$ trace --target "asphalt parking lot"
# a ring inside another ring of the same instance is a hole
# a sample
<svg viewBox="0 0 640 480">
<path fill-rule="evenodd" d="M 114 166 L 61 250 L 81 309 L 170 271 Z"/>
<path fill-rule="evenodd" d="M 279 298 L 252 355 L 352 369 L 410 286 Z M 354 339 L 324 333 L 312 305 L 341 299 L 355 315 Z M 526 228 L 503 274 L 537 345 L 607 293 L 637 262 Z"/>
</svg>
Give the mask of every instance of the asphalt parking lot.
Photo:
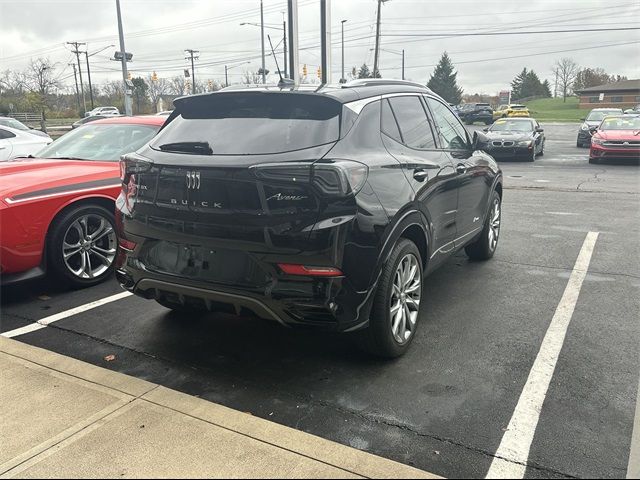
<svg viewBox="0 0 640 480">
<path fill-rule="evenodd" d="M 555 337 L 561 347 L 524 463 L 526 478 L 604 477 L 617 478 L 626 476 L 640 374 L 640 241 L 640 168 L 636 165 L 612 164 L 588 165 L 588 150 L 575 148 L 576 124 L 544 124 L 547 141 L 544 156 L 531 163 L 502 162 L 505 182 L 501 239 L 495 258 L 487 263 L 471 263 L 460 253 L 426 280 L 422 323 L 409 354 L 393 362 L 375 361 L 356 351 L 348 337 L 289 330 L 264 321 L 213 314 L 195 319 L 177 315 L 150 301 L 123 295 L 114 279 L 91 289 L 68 292 L 45 280 L 3 289 L 0 329 L 17 340 L 150 381 L 447 477 L 485 477 L 492 467 L 519 408 L 550 326 L 562 314 L 567 291 L 574 286 L 575 310 L 569 312 L 565 335 Z M 584 281 L 573 286 L 574 272 L 589 238 L 592 242 Z M 33 323 L 65 312 L 46 328 L 30 328 Z M 103 299 L 114 300 L 85 311 L 67 312 Z"/>
</svg>

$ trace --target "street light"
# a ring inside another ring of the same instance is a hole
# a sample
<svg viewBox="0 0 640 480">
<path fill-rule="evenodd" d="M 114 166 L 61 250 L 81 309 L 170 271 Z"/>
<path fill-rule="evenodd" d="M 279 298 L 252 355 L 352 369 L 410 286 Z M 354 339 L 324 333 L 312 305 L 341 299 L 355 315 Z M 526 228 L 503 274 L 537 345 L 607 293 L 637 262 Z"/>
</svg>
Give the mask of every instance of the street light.
<svg viewBox="0 0 640 480">
<path fill-rule="evenodd" d="M 88 77 L 90 93 L 91 108 L 94 109 L 94 99 L 93 95 L 91 78 L 90 69 L 89 57 L 93 56 L 109 48 L 116 47 L 112 44 L 102 48 L 90 54 L 88 52 L 88 48 L 85 52 L 87 68 Z"/>
<path fill-rule="evenodd" d="M 391 53 L 402 56 L 402 80 L 405 80 L 405 50 L 399 51 L 389 49 L 379 48 L 380 51 L 384 51 L 390 53 Z M 371 52 L 375 49 L 370 49 Z"/>
<path fill-rule="evenodd" d="M 242 26 L 249 25 L 263 28 L 267 28 L 277 30 L 283 30 L 283 40 L 282 40 L 284 47 L 284 76 L 287 77 L 287 44 L 286 27 L 286 23 L 287 22 L 283 21 L 283 25 L 281 26 L 274 24 L 264 24 L 262 25 L 257 23 L 249 22 L 243 22 L 239 24 Z M 264 50 L 263 52 L 263 66 L 264 64 Z"/>
<path fill-rule="evenodd" d="M 341 40 L 342 66 L 342 72 L 341 76 L 340 83 L 344 83 L 346 82 L 345 73 L 344 50 L 344 23 L 348 21 L 345 19 L 341 21 Z"/>
<path fill-rule="evenodd" d="M 250 61 L 246 61 L 229 67 L 226 65 L 225 66 L 225 86 L 227 87 L 229 86 L 228 79 L 228 70 L 230 70 L 239 66 L 245 65 L 246 64 L 251 63 Z"/>
</svg>

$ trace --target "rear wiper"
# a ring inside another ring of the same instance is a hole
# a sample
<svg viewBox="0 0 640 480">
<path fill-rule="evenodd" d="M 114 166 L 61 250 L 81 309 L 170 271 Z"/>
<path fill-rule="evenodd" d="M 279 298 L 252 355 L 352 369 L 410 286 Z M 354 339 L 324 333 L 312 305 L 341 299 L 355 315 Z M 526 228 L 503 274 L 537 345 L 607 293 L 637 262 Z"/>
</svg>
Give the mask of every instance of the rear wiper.
<svg viewBox="0 0 640 480">
<path fill-rule="evenodd" d="M 187 153 L 191 153 L 205 155 L 213 155 L 213 151 L 211 147 L 208 142 L 174 142 L 176 143 L 171 143 L 160 145 L 159 148 L 161 151 L 172 152 Z"/>
</svg>

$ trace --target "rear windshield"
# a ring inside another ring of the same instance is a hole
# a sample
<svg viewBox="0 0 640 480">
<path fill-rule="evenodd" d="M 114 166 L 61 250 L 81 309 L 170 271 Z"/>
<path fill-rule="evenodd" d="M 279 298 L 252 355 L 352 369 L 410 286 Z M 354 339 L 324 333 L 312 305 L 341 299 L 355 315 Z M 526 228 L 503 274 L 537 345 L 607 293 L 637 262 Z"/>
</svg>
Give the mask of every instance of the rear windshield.
<svg viewBox="0 0 640 480">
<path fill-rule="evenodd" d="M 604 119 L 606 117 L 612 115 L 620 114 L 622 110 L 618 109 L 614 109 L 616 110 L 607 110 L 591 111 L 588 116 L 586 120 L 589 121 L 600 121 Z"/>
<path fill-rule="evenodd" d="M 188 144 L 207 146 L 200 149 L 214 155 L 239 155 L 279 153 L 303 149 L 334 142 L 339 139 L 342 104 L 336 100 L 318 95 L 283 92 L 233 92 L 186 98 L 177 105 L 176 116 L 150 144 L 153 149 L 189 153 Z"/>
</svg>

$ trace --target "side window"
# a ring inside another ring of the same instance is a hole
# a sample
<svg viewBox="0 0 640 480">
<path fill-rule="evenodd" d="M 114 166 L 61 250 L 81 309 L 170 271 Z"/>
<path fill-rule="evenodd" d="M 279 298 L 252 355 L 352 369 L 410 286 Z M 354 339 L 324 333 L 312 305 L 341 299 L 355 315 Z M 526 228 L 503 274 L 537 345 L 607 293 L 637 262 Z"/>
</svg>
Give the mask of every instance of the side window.
<svg viewBox="0 0 640 480">
<path fill-rule="evenodd" d="M 428 104 L 433 114 L 434 120 L 438 128 L 444 149 L 462 150 L 468 148 L 466 130 L 453 113 L 440 102 L 431 98 L 427 98 Z"/>
<path fill-rule="evenodd" d="M 393 113 L 390 107 L 388 100 L 381 100 L 381 129 L 383 133 L 397 141 L 397 142 L 402 143 L 402 138 L 400 134 L 399 128 Z"/>
<path fill-rule="evenodd" d="M 402 97 L 394 97 L 389 100 L 392 109 L 398 122 L 404 144 L 411 148 L 420 149 L 436 149 L 434 137 L 426 112 L 420 99 L 418 96 L 404 96 Z"/>
<path fill-rule="evenodd" d="M 7 130 L 0 128 L 0 139 L 6 139 L 15 137 L 17 136 L 13 133 Z"/>
</svg>

